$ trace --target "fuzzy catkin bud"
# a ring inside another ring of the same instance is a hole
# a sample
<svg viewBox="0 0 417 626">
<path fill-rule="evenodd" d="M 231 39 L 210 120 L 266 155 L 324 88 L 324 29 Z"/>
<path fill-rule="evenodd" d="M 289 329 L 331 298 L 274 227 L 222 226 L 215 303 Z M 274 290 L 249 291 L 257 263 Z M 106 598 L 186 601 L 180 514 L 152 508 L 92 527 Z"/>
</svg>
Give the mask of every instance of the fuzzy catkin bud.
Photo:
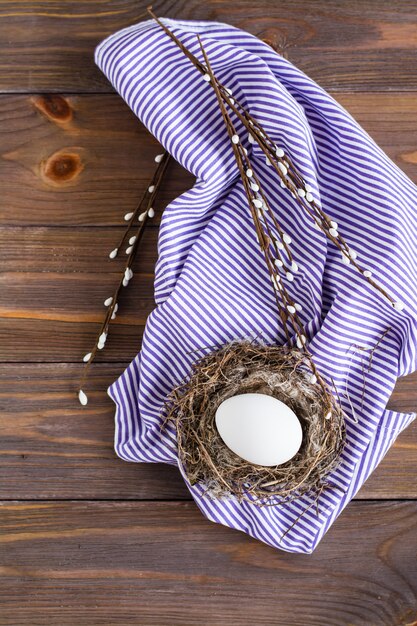
<svg viewBox="0 0 417 626">
<path fill-rule="evenodd" d="M 79 390 L 78 397 L 80 402 L 83 406 L 87 405 L 88 401 L 88 397 L 87 396 L 84 392 L 83 390 Z"/>
</svg>

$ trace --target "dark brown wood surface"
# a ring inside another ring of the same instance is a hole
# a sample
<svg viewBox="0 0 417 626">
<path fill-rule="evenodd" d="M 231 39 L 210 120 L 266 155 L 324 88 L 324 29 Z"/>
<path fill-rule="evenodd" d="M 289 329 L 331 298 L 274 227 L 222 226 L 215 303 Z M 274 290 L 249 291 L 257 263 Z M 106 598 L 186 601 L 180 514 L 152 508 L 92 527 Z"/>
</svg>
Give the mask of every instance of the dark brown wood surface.
<svg viewBox="0 0 417 626">
<path fill-rule="evenodd" d="M 352 2 L 341 0 L 294 0 L 287 2 L 272 0 L 241 0 L 227 3 L 221 0 L 181 0 L 173 2 L 163 0 L 153 4 L 159 16 L 201 20 L 210 19 L 224 21 L 275 42 L 287 56 L 326 88 L 339 91 L 353 90 L 384 91 L 388 88 L 397 91 L 416 90 L 417 76 L 415 71 L 417 16 L 413 0 L 396 0 L 388 3 L 381 0 L 363 0 Z M 116 30 L 136 23 L 144 13 L 148 3 L 138 0 L 80 0 L 48 1 L 2 0 L 0 7 L 0 34 L 2 61 L 0 65 L 0 87 L 5 92 L 85 92 L 110 91 L 110 87 L 94 66 L 93 49 L 102 39 Z"/>
<path fill-rule="evenodd" d="M 173 626 L 195 625 L 225 626 L 293 624 L 315 626 L 354 625 L 367 626 L 378 624 L 386 626 L 415 624 L 415 597 L 417 590 L 415 555 L 411 549 L 417 530 L 417 502 L 354 502 L 335 523 L 331 539 L 322 543 L 313 555 L 296 555 L 279 552 L 244 535 L 204 520 L 194 504 L 186 502 L 86 502 L 1 502 L 3 529 L 0 544 L 2 559 L 0 595 L 3 623 L 16 624 L 74 626 L 108 625 Z"/>
<path fill-rule="evenodd" d="M 124 463 L 113 452 L 114 405 L 105 392 L 139 350 L 144 324 L 152 307 L 158 219 L 148 229 L 135 265 L 135 276 L 123 295 L 106 347 L 92 367 L 89 385 L 89 405 L 81 409 L 76 397 L 82 356 L 92 348 L 104 311 L 103 300 L 113 292 L 124 259 L 109 261 L 108 254 L 123 233 L 123 214 L 133 209 L 151 176 L 157 144 L 94 66 L 94 46 L 106 35 L 138 21 L 147 3 L 130 0 L 0 1 L 0 599 L 0 625 L 134 625 L 333 626 L 417 626 L 417 422 L 406 429 L 312 555 L 290 555 L 205 520 L 193 502 L 176 468 L 167 465 Z M 226 2 L 189 0 L 153 5 L 159 16 L 223 20 L 272 41 L 290 59 L 335 96 L 409 177 L 417 183 L 417 4 L 405 0 L 386 3 L 379 0 L 295 0 L 291 3 L 275 0 Z M 388 406 L 397 411 L 417 411 L 417 374 L 400 380 Z M 172 164 L 158 208 L 194 184 L 191 175 Z"/>
</svg>

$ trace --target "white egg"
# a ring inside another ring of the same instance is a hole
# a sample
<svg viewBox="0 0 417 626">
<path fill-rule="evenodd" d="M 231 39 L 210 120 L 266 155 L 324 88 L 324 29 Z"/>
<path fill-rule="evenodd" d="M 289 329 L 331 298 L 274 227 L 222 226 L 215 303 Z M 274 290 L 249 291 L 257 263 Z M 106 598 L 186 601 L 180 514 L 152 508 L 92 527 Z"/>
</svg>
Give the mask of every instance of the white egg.
<svg viewBox="0 0 417 626">
<path fill-rule="evenodd" d="M 232 396 L 220 404 L 216 411 L 215 420 L 219 434 L 225 444 L 236 454 L 245 460 L 253 464 L 271 467 L 285 463 L 297 453 L 302 443 L 302 430 L 300 422 L 296 415 L 286 404 L 275 398 L 265 394 L 249 393 Z"/>
</svg>

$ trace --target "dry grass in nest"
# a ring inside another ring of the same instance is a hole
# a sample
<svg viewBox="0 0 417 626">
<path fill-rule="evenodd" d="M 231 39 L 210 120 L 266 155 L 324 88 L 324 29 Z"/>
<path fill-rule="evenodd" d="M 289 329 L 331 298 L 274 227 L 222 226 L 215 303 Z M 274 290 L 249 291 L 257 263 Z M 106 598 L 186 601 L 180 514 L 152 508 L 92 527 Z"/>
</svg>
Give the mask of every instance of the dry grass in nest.
<svg viewBox="0 0 417 626">
<path fill-rule="evenodd" d="M 228 344 L 205 355 L 194 364 L 190 378 L 171 393 L 165 406 L 165 418 L 176 421 L 179 458 L 191 485 L 202 484 L 211 497 L 224 497 L 237 496 L 239 500 L 247 499 L 261 506 L 280 499 L 293 499 L 307 492 L 322 492 L 325 477 L 337 466 L 345 439 L 345 424 L 342 410 L 332 393 L 324 390 L 322 386 L 309 383 L 310 370 L 305 356 L 301 351 L 278 346 L 269 346 L 247 341 Z M 303 437 L 301 448 L 294 457 L 282 465 L 267 467 L 251 464 L 232 452 L 221 439 L 215 424 L 215 414 L 219 405 L 229 397 L 245 393 L 260 393 L 270 395 L 286 403 L 295 413 L 301 422 Z"/>
</svg>

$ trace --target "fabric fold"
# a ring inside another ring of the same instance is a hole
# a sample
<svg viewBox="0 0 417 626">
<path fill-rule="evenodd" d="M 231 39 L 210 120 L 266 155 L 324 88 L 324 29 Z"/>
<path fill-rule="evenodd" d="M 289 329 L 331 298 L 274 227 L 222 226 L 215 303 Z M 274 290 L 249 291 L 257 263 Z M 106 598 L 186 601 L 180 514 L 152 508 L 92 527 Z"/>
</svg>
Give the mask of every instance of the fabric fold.
<svg viewBox="0 0 417 626">
<path fill-rule="evenodd" d="M 405 305 L 404 311 L 397 311 L 350 266 L 343 264 L 339 250 L 328 241 L 268 167 L 258 147 L 249 143 L 242 127 L 235 123 L 278 222 L 292 239 L 293 256 L 300 268 L 287 290 L 303 308 L 301 314 L 316 364 L 328 381 L 334 381 L 347 415 L 347 443 L 340 466 L 328 478 L 330 486 L 315 503 L 306 495 L 294 501 L 261 508 L 252 503 L 228 499 L 211 500 L 200 485 L 190 486 L 183 468 L 179 468 L 196 503 L 208 519 L 242 531 L 270 545 L 291 552 L 311 553 L 330 526 L 381 460 L 400 432 L 417 416 L 413 413 L 395 413 L 385 408 L 398 376 L 415 371 L 417 338 L 416 187 L 347 112 L 315 82 L 257 38 L 230 25 L 213 22 L 162 21 L 202 61 L 196 33 L 200 34 L 215 74 L 286 151 L 311 186 L 324 211 L 337 222 L 341 233 L 387 292 Z M 96 63 L 139 119 L 180 164 L 197 177 L 195 185 L 167 206 L 161 220 L 155 281 L 156 307 L 147 321 L 140 353 L 107 391 L 116 405 L 115 451 L 127 461 L 178 463 L 174 425 L 161 432 L 161 409 L 170 390 L 187 376 L 196 357 L 232 340 L 260 337 L 267 343 L 283 344 L 286 338 L 278 316 L 271 283 L 248 210 L 246 198 L 214 91 L 155 21 L 149 20 L 113 34 L 96 47 Z"/>
</svg>

